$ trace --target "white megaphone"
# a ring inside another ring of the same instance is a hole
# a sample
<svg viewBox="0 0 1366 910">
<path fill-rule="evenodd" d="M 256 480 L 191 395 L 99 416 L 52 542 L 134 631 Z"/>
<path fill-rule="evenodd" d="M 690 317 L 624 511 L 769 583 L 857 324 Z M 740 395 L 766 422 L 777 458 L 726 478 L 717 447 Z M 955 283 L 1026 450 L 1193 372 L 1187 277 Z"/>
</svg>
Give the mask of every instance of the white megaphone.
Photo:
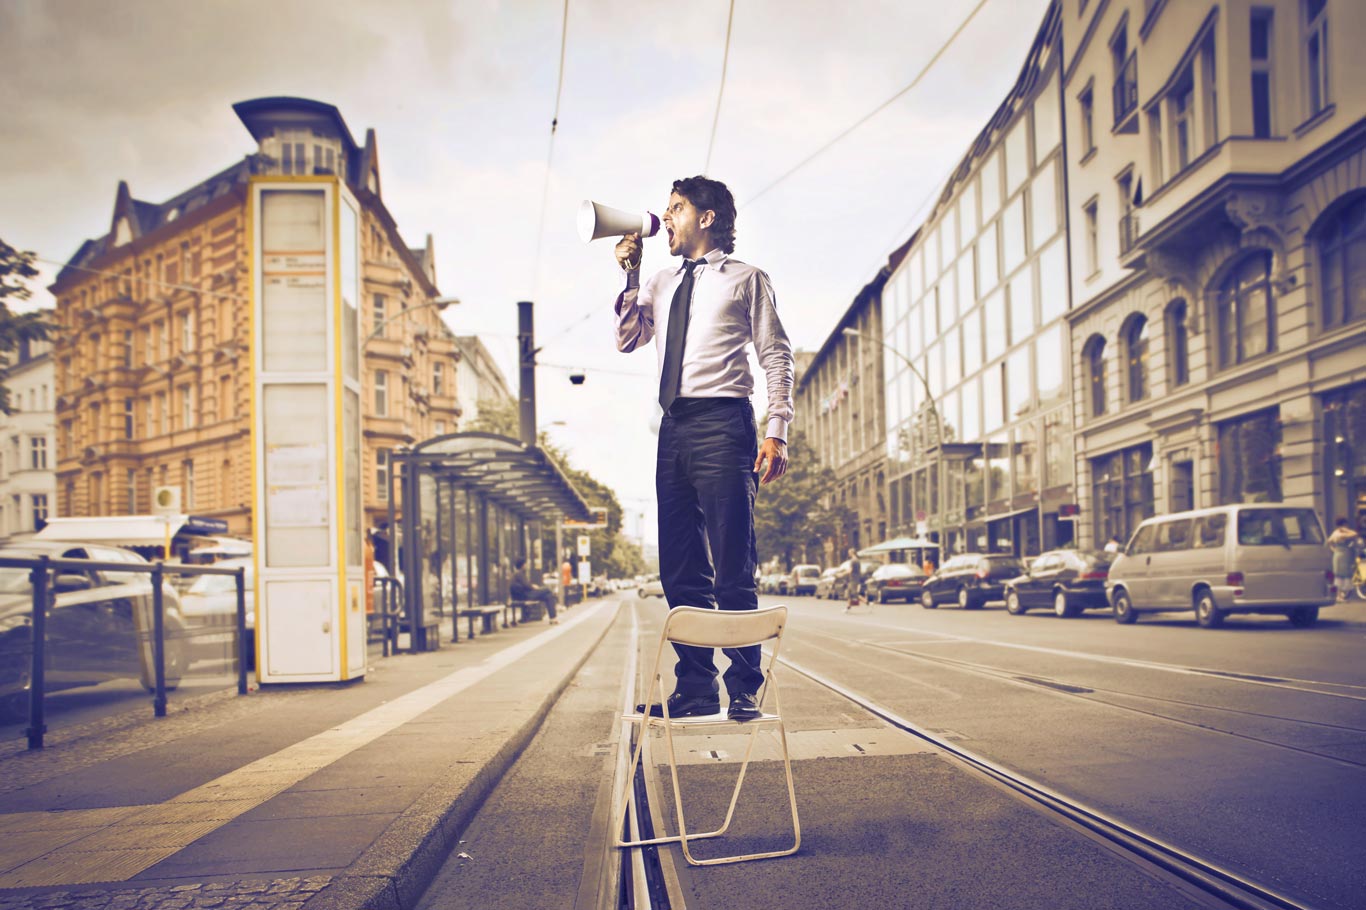
<svg viewBox="0 0 1366 910">
<path fill-rule="evenodd" d="M 634 213 L 621 210 L 585 199 L 580 206 L 577 221 L 579 235 L 585 243 L 604 237 L 617 237 L 636 232 L 643 237 L 655 236 L 661 226 L 659 217 L 649 212 Z"/>
</svg>

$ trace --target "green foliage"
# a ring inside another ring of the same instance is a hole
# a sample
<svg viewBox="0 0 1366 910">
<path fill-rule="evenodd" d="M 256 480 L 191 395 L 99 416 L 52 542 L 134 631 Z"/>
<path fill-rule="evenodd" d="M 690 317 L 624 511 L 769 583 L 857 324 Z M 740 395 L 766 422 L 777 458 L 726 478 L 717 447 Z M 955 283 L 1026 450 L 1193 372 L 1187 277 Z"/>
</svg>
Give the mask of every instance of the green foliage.
<svg viewBox="0 0 1366 910">
<path fill-rule="evenodd" d="M 32 295 L 26 283 L 39 274 L 33 264 L 35 253 L 16 250 L 0 239 L 0 410 L 7 414 L 12 413 L 9 390 L 3 384 L 9 373 L 3 366 L 11 361 L 10 356 L 22 342 L 46 340 L 54 327 L 44 319 L 44 313 L 12 313 L 6 300 L 27 300 Z"/>
<path fill-rule="evenodd" d="M 825 538 L 843 538 L 845 527 L 852 522 L 852 511 L 843 505 L 824 506 L 823 499 L 832 498 L 837 485 L 834 472 L 815 463 L 803 432 L 793 429 L 788 438 L 789 469 L 783 477 L 759 489 L 755 506 L 755 528 L 760 560 L 777 559 L 786 570 L 802 559 L 816 559 Z"/>
<path fill-rule="evenodd" d="M 514 400 L 481 399 L 477 402 L 477 416 L 462 426 L 461 431 L 494 433 L 516 439 L 520 437 L 520 415 L 518 402 Z"/>
</svg>

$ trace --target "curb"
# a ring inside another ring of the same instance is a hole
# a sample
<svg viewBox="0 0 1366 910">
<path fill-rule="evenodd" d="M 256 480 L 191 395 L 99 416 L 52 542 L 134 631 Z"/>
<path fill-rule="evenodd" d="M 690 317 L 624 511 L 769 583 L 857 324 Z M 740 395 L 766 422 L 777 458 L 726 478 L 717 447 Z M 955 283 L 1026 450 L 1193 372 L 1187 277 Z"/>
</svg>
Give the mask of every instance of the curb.
<svg viewBox="0 0 1366 910">
<path fill-rule="evenodd" d="M 555 684 L 528 717 L 487 762 L 466 777 L 448 776 L 427 790 L 395 820 L 359 858 L 304 904 L 302 910 L 411 910 L 444 864 L 458 839 L 495 787 L 539 730 L 552 707 L 599 646 L 616 621 L 622 605 L 619 600 L 617 610 L 582 655 Z"/>
</svg>

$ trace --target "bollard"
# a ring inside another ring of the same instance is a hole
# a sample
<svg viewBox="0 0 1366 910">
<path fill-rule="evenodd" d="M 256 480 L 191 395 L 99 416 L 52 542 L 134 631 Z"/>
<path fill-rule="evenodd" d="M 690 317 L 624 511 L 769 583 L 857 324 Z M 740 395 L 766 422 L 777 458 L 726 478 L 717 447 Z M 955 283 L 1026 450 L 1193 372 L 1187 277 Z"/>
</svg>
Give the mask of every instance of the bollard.
<svg viewBox="0 0 1366 910">
<path fill-rule="evenodd" d="M 165 661 L 164 642 L 164 594 L 162 586 L 163 570 L 163 562 L 157 561 L 152 569 L 153 643 L 153 658 L 155 679 L 154 712 L 156 717 L 166 717 Z"/>
<path fill-rule="evenodd" d="M 29 701 L 29 724 L 26 730 L 28 749 L 43 749 L 46 729 L 44 711 L 45 669 L 45 628 L 47 611 L 51 597 L 49 582 L 48 556 L 39 556 L 40 565 L 30 571 L 31 586 L 33 599 L 31 631 L 31 667 Z"/>
<path fill-rule="evenodd" d="M 247 666 L 248 658 L 245 631 L 245 569 L 239 566 L 235 572 L 236 588 L 236 619 L 238 654 L 238 695 L 247 695 Z"/>
</svg>

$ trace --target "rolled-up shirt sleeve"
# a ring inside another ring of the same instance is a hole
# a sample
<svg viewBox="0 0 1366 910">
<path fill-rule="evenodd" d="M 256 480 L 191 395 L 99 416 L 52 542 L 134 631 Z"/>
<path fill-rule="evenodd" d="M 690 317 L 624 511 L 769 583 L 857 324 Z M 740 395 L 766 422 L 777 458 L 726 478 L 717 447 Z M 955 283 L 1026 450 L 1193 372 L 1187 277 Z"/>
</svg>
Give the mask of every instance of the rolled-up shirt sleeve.
<svg viewBox="0 0 1366 910">
<path fill-rule="evenodd" d="M 766 378 L 768 402 L 766 436 L 786 441 L 788 427 L 794 416 L 793 398 L 794 366 L 791 345 L 777 312 L 775 297 L 769 276 L 764 272 L 755 270 L 751 315 L 754 348 Z"/>
<path fill-rule="evenodd" d="M 653 299 L 647 288 L 640 287 L 638 271 L 627 271 L 627 286 L 618 296 L 615 303 L 616 325 L 616 339 L 618 350 L 622 352 L 630 352 L 651 341 L 654 335 L 653 314 Z"/>
</svg>

